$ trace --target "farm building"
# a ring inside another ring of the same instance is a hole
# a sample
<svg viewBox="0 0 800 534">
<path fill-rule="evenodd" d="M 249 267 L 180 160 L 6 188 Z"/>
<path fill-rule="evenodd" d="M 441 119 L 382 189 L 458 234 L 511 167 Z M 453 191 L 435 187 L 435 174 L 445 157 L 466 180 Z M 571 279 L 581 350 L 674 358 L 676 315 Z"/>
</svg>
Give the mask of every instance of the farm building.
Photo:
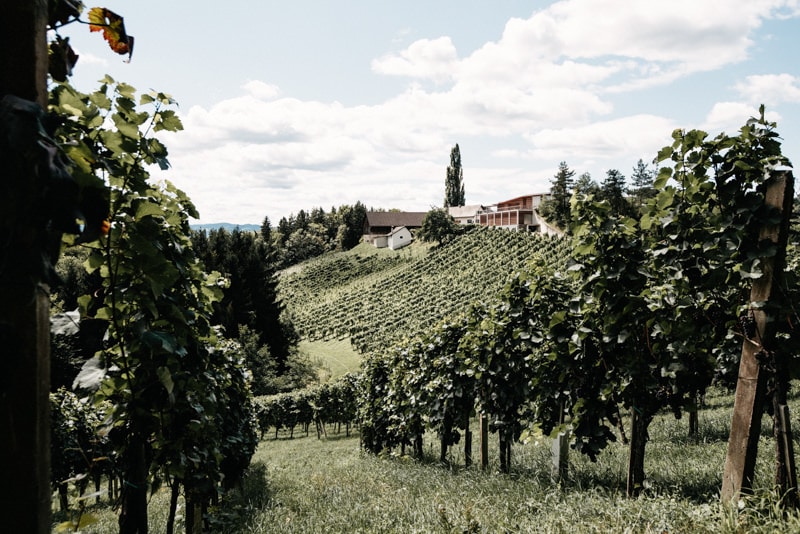
<svg viewBox="0 0 800 534">
<path fill-rule="evenodd" d="M 559 234 L 560 231 L 546 222 L 537 211 L 543 200 L 550 196 L 546 193 L 521 196 L 501 202 L 482 210 L 478 214 L 479 225 L 552 234 Z"/>
<path fill-rule="evenodd" d="M 422 222 L 427 212 L 367 212 L 364 224 L 363 233 L 363 240 L 370 243 L 375 244 L 375 239 L 383 236 L 387 236 L 396 228 L 404 227 L 411 231 L 418 229 L 422 226 Z"/>
<path fill-rule="evenodd" d="M 481 205 L 469 205 L 470 206 L 447 207 L 448 213 L 459 225 L 478 224 L 478 213 L 488 208 Z"/>
<path fill-rule="evenodd" d="M 410 230 L 404 226 L 392 230 L 388 235 L 388 247 L 393 250 L 397 250 L 410 244 L 413 240 Z"/>
<path fill-rule="evenodd" d="M 392 230 L 390 233 L 380 236 L 375 236 L 372 240 L 372 244 L 377 248 L 389 248 L 392 250 L 397 250 L 410 244 L 413 240 L 411 232 L 405 226 L 401 226 Z"/>
</svg>

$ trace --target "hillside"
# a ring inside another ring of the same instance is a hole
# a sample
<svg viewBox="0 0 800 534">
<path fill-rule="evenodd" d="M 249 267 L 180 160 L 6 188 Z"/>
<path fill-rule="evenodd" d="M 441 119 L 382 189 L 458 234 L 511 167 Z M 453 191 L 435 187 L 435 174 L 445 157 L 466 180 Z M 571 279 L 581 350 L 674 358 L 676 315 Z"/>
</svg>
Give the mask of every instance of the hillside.
<svg viewBox="0 0 800 534">
<path fill-rule="evenodd" d="M 384 346 L 401 337 L 414 334 L 446 317 L 468 310 L 472 304 L 492 301 L 510 274 L 523 268 L 534 256 L 539 255 L 556 264 L 563 264 L 567 256 L 567 241 L 547 236 L 484 228 L 475 228 L 445 246 L 432 248 L 417 244 L 397 252 L 384 249 L 376 253 L 374 248 L 362 244 L 348 252 L 323 256 L 281 276 L 277 290 L 302 338 L 312 341 L 349 338 L 357 350 L 364 352 L 374 347 Z"/>
</svg>

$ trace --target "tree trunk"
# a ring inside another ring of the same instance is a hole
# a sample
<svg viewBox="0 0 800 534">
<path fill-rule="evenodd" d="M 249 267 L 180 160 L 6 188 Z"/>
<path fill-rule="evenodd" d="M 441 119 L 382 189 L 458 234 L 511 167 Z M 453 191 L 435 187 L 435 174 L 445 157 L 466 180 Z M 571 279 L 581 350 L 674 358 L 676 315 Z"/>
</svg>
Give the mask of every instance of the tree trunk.
<svg viewBox="0 0 800 534">
<path fill-rule="evenodd" d="M 145 442 L 142 436 L 134 432 L 131 437 L 128 448 L 123 459 L 125 472 L 121 490 L 122 494 L 122 506 L 119 520 L 120 534 L 147 534 L 148 530 L 147 501 L 147 477 L 148 471 L 145 456 Z"/>
<path fill-rule="evenodd" d="M 424 454 L 423 445 L 423 433 L 419 433 L 415 436 L 414 443 L 414 455 L 416 459 L 422 459 Z"/>
<path fill-rule="evenodd" d="M 177 480 L 173 480 L 171 490 L 170 506 L 166 529 L 166 534 L 174 534 L 174 527 L 180 490 L 180 484 Z"/>
<path fill-rule="evenodd" d="M 49 416 L 49 299 L 47 286 L 42 285 L 43 242 L 45 234 L 41 224 L 44 186 L 37 171 L 37 163 L 25 155 L 29 147 L 7 146 L 11 125 L 0 122 L 0 148 L 4 194 L 0 202 L 2 251 L 0 255 L 0 343 L 3 353 L 0 363 L 0 484 L 4 489 L 4 496 L 0 501 L 2 531 L 44 534 L 51 531 L 50 431 Z M 5 0 L 0 8 L 0 98 L 11 95 L 46 106 L 47 100 L 46 78 L 48 57 L 46 34 L 48 2 L 44 0 Z"/>
<path fill-rule="evenodd" d="M 203 517 L 204 505 L 203 501 L 195 496 L 190 491 L 186 491 L 185 494 L 186 518 L 186 534 L 202 534 L 204 527 Z"/>
<path fill-rule="evenodd" d="M 498 433 L 499 438 L 500 460 L 500 471 L 503 473 L 510 473 L 511 455 L 511 442 L 504 435 L 502 429 Z"/>
<path fill-rule="evenodd" d="M 647 414 L 640 413 L 639 409 L 635 407 L 632 410 L 632 425 L 630 443 L 627 482 L 627 497 L 632 498 L 637 497 L 642 490 L 645 477 L 644 464 L 645 451 L 647 439 L 647 430 L 650 418 Z"/>
<path fill-rule="evenodd" d="M 66 512 L 69 510 L 68 491 L 67 485 L 65 483 L 61 483 L 58 487 L 59 503 L 61 512 Z"/>
</svg>

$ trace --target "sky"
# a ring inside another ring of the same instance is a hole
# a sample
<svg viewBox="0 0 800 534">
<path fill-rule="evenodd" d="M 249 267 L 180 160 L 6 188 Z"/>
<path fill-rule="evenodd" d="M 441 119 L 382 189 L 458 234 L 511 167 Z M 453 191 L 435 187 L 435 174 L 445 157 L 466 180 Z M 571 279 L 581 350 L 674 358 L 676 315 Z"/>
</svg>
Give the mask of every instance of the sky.
<svg viewBox="0 0 800 534">
<path fill-rule="evenodd" d="M 587 172 L 600 184 L 610 168 L 629 176 L 639 159 L 650 164 L 676 128 L 733 134 L 763 105 L 784 141 L 783 154 L 800 163 L 800 0 L 576 0 L 544 1 L 498 0 L 337 0 L 248 1 L 98 0 L 85 5 L 105 7 L 124 17 L 127 31 L 136 38 L 130 63 L 110 51 L 99 35 L 76 23 L 60 29 L 80 55 L 71 83 L 84 92 L 93 91 L 105 73 L 142 91 L 157 90 L 175 97 L 185 130 L 159 136 L 169 149 L 170 170 L 150 169 L 155 180 L 167 179 L 189 195 L 201 215 L 197 223 L 261 224 L 267 215 L 274 227 L 281 217 L 320 206 L 325 210 L 359 201 L 372 208 L 424 211 L 443 205 L 445 179 L 452 147 L 459 144 L 467 204 L 490 204 L 527 194 L 547 192 L 562 160 L 579 175 Z"/>
</svg>

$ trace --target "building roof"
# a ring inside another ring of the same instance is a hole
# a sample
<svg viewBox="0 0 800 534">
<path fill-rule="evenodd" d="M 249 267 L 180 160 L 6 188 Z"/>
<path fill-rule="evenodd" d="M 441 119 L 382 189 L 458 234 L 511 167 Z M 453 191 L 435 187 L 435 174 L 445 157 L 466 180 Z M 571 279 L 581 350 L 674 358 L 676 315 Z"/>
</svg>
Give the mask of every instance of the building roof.
<svg viewBox="0 0 800 534">
<path fill-rule="evenodd" d="M 401 226 L 399 227 L 395 227 L 392 231 L 387 234 L 387 237 L 390 237 L 404 230 L 408 231 L 408 230 L 405 226 Z"/>
<path fill-rule="evenodd" d="M 423 220 L 427 213 L 425 212 L 367 212 L 366 217 L 366 224 L 370 227 L 397 227 L 401 226 L 412 227 L 421 227 Z"/>
<path fill-rule="evenodd" d="M 520 196 L 507 200 L 499 202 L 497 204 L 504 204 L 519 201 L 522 199 L 536 197 L 545 197 L 550 196 L 550 193 L 534 193 Z"/>
<path fill-rule="evenodd" d="M 478 211 L 485 209 L 485 207 L 481 205 L 477 204 L 478 205 L 456 206 L 447 208 L 449 215 L 455 218 L 464 217 L 470 217 L 476 215 Z"/>
</svg>

